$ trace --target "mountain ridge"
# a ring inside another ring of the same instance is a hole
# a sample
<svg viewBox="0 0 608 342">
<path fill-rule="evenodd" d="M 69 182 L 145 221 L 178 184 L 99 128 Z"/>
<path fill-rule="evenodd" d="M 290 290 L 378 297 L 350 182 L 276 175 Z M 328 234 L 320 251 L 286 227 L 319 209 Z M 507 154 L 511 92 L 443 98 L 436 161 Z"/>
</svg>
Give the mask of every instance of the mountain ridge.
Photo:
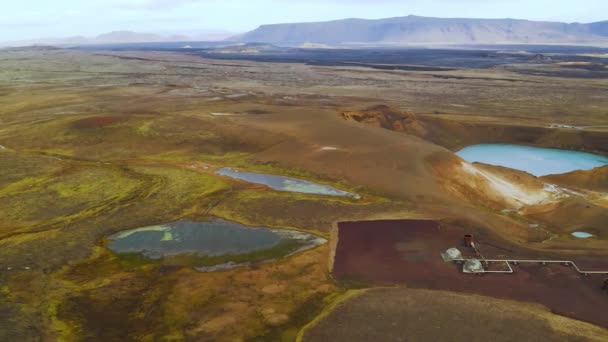
<svg viewBox="0 0 608 342">
<path fill-rule="evenodd" d="M 320 22 L 288 23 L 263 25 L 254 30 L 228 39 L 243 42 L 258 42 L 280 44 L 297 44 L 308 43 L 331 44 L 366 43 L 387 44 L 406 44 L 435 43 L 451 44 L 548 43 L 608 43 L 608 20 L 591 23 L 568 23 L 549 21 L 536 21 L 519 19 L 440 18 L 411 16 L 379 19 L 367 19 L 353 18 Z"/>
</svg>

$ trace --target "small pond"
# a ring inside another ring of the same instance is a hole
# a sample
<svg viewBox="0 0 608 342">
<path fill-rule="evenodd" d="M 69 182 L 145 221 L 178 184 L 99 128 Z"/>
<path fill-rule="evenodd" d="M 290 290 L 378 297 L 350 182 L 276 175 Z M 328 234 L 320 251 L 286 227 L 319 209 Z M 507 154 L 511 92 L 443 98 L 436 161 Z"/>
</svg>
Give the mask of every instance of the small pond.
<svg viewBox="0 0 608 342">
<path fill-rule="evenodd" d="M 282 191 L 303 193 L 352 198 L 359 200 L 360 196 L 356 194 L 340 190 L 330 186 L 318 184 L 313 182 L 283 176 L 279 176 L 267 174 L 248 172 L 243 172 L 230 168 L 223 168 L 217 171 L 217 174 L 253 183 L 265 185 L 275 190 Z"/>
<path fill-rule="evenodd" d="M 479 144 L 467 147 L 457 152 L 457 155 L 469 162 L 479 162 L 494 165 L 502 166 L 514 169 L 525 171 L 536 176 L 542 176 L 552 174 L 560 174 L 578 170 L 589 170 L 601 166 L 608 165 L 608 157 L 591 153 L 575 151 L 507 144 Z"/>
<path fill-rule="evenodd" d="M 211 220 L 202 222 L 180 221 L 162 225 L 133 229 L 117 233 L 109 237 L 109 248 L 119 254 L 140 256 L 148 260 L 161 260 L 169 264 L 186 265 L 199 268 L 204 271 L 217 270 L 237 267 L 252 263 L 267 262 L 324 244 L 326 240 L 314 235 L 296 231 L 271 229 L 259 227 L 249 227 L 233 222 L 221 220 Z"/>
<path fill-rule="evenodd" d="M 571 235 L 577 238 L 581 238 L 584 239 L 593 237 L 595 235 L 586 232 L 578 231 L 576 232 L 571 233 Z"/>
</svg>

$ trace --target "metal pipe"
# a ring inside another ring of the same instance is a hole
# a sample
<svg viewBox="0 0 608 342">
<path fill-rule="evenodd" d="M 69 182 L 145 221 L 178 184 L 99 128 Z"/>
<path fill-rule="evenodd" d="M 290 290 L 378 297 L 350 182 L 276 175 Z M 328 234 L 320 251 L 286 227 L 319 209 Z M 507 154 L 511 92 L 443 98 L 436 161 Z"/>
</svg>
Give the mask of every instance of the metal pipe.
<svg viewBox="0 0 608 342">
<path fill-rule="evenodd" d="M 510 263 L 540 263 L 538 264 L 546 263 L 544 264 L 553 263 L 560 263 L 566 265 L 572 265 L 578 273 L 586 275 L 591 274 L 604 274 L 608 275 L 608 270 L 604 271 L 586 271 L 582 270 L 578 267 L 574 261 L 562 260 L 542 260 L 510 259 L 486 259 L 485 262 L 503 262 L 507 264 L 510 270 L 511 271 L 489 271 L 477 272 L 480 273 L 514 273 L 512 267 L 511 269 Z M 454 261 L 458 261 L 465 262 L 471 259 L 454 259 Z"/>
<path fill-rule="evenodd" d="M 514 271 L 511 266 L 508 262 L 504 263 L 506 264 L 509 270 L 507 271 L 488 271 L 484 269 L 483 272 L 478 272 L 481 273 L 514 273 Z M 488 260 L 485 261 L 488 262 L 494 262 L 490 260 Z"/>
</svg>

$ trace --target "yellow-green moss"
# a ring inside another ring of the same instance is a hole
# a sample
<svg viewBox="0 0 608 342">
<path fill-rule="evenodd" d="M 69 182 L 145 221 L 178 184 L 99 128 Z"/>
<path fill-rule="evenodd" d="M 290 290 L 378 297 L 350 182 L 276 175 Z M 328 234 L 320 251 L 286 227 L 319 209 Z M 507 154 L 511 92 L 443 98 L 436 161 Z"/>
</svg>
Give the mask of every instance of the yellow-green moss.
<svg viewBox="0 0 608 342">
<path fill-rule="evenodd" d="M 146 137 L 153 136 L 157 136 L 160 134 L 152 129 L 152 125 L 154 124 L 154 121 L 146 121 L 143 123 L 138 127 L 137 126 L 136 132 L 137 134 Z"/>
</svg>

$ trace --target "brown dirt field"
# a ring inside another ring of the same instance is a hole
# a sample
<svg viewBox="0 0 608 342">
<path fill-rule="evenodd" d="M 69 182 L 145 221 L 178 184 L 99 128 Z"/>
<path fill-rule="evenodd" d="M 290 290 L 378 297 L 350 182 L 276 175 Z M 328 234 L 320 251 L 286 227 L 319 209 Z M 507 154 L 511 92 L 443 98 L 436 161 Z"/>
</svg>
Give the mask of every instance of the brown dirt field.
<svg viewBox="0 0 608 342">
<path fill-rule="evenodd" d="M 111 116 L 93 116 L 95 117 L 90 117 L 78 120 L 72 123 L 73 127 L 81 129 L 100 128 L 112 125 L 116 123 L 120 122 L 120 118 Z"/>
<path fill-rule="evenodd" d="M 448 151 L 414 136 L 405 135 L 345 121 L 337 117 L 334 110 L 304 110 L 298 109 L 284 109 L 281 114 L 273 114 L 261 116 L 248 116 L 224 119 L 243 124 L 253 128 L 273 132 L 281 132 L 287 137 L 283 141 L 257 154 L 255 158 L 263 162 L 273 161 L 290 167 L 309 170 L 313 172 L 345 180 L 353 184 L 360 184 L 374 190 L 404 199 L 413 198 L 417 195 L 436 196 L 444 197 L 434 178 L 430 173 L 430 168 L 424 161 L 432 155 L 438 154 L 448 159 L 457 158 Z M 336 147 L 336 151 L 319 151 L 323 146 Z"/>
<path fill-rule="evenodd" d="M 572 198 L 556 204 L 552 207 L 548 207 L 546 211 L 532 212 L 526 216 L 546 223 L 551 226 L 553 230 L 568 233 L 579 230 L 583 230 L 592 233 L 601 239 L 608 239 L 608 227 L 606 224 L 608 221 L 608 209 L 577 198 Z"/>
<path fill-rule="evenodd" d="M 608 328 L 608 317 L 602 313 L 608 301 L 608 295 L 600 289 L 604 275 L 581 276 L 569 267 L 559 265 L 547 266 L 524 264 L 514 267 L 516 273 L 479 276 L 462 274 L 460 265 L 443 262 L 439 254 L 451 247 L 457 247 L 466 255 L 472 256 L 471 252 L 461 245 L 464 233 L 473 233 L 476 237 L 481 250 L 486 258 L 564 259 L 558 255 L 528 250 L 507 243 L 480 231 L 470 231 L 459 227 L 431 221 L 409 220 L 393 220 L 389 221 L 343 222 L 338 224 L 338 239 L 333 268 L 333 276 L 343 284 L 356 286 L 406 284 L 410 287 L 470 293 L 543 304 L 556 313 Z M 583 269 L 608 270 L 608 263 L 604 258 L 578 257 L 573 260 Z"/>
<path fill-rule="evenodd" d="M 608 331 L 588 324 L 551 314 L 543 307 L 473 295 L 465 295 L 439 291 L 419 290 L 404 288 L 380 288 L 370 290 L 342 304 L 316 325 L 305 331 L 303 341 L 309 342 L 324 341 L 466 341 L 499 341 L 605 341 L 608 336 Z"/>
</svg>

